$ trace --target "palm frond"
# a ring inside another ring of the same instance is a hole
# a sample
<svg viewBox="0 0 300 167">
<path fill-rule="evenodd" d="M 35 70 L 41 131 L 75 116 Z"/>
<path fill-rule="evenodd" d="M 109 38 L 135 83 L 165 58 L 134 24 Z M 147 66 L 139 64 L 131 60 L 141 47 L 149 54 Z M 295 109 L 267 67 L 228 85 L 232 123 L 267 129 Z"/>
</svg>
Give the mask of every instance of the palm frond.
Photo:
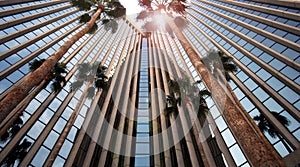
<svg viewBox="0 0 300 167">
<path fill-rule="evenodd" d="M 86 13 L 81 16 L 80 17 L 79 23 L 86 23 L 90 21 L 91 17 L 89 14 Z"/>
<path fill-rule="evenodd" d="M 34 60 L 33 61 L 29 63 L 29 70 L 32 72 L 41 66 L 45 60 L 46 59 L 39 59 L 41 60 L 36 59 Z"/>
<path fill-rule="evenodd" d="M 74 6 L 79 8 L 79 10 L 90 10 L 93 5 L 93 3 L 91 1 L 87 0 L 70 0 L 71 4 Z"/>
<path fill-rule="evenodd" d="M 83 86 L 84 81 L 80 81 L 80 80 L 74 82 L 70 85 L 71 91 L 75 91 L 80 88 L 81 88 L 82 84 Z"/>
<path fill-rule="evenodd" d="M 87 98 L 92 99 L 94 97 L 95 93 L 95 88 L 92 86 L 88 88 L 87 93 Z"/>
<path fill-rule="evenodd" d="M 200 98 L 206 96 L 211 96 L 211 94 L 208 90 L 204 89 L 206 90 L 200 90 L 199 93 Z"/>
</svg>

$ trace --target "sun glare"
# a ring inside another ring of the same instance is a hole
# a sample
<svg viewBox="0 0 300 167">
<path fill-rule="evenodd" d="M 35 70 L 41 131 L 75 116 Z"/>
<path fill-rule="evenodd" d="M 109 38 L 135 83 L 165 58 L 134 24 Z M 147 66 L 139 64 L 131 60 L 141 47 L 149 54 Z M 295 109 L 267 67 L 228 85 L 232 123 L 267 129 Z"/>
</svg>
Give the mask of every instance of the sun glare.
<svg viewBox="0 0 300 167">
<path fill-rule="evenodd" d="M 136 14 L 140 12 L 142 8 L 138 5 L 138 0 L 120 0 L 121 4 L 126 8 L 126 15 L 131 15 Z"/>
<path fill-rule="evenodd" d="M 157 24 L 158 25 L 160 26 L 164 26 L 165 20 L 164 16 L 165 17 L 164 15 L 166 14 L 162 13 L 158 13 L 153 16 L 153 17 L 155 21 Z"/>
</svg>

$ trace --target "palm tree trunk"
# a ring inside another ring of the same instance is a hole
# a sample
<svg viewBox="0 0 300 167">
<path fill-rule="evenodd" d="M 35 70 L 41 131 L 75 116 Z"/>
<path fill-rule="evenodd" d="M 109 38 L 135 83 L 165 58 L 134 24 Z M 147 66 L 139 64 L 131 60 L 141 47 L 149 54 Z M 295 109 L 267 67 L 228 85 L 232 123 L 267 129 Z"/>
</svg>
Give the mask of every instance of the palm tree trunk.
<svg viewBox="0 0 300 167">
<path fill-rule="evenodd" d="M 25 77 L 22 82 L 9 92 L 5 98 L 0 102 L 0 122 L 2 122 L 6 117 L 17 105 L 20 102 L 27 96 L 29 91 L 35 86 L 43 80 L 44 78 L 51 70 L 55 65 L 75 42 L 77 42 L 81 37 L 85 35 L 94 24 L 97 18 L 100 14 L 102 12 L 102 8 L 98 8 L 94 15 L 92 16 L 90 22 L 86 25 L 87 26 L 77 33 L 67 41 L 51 56 L 37 69 L 36 70 Z"/>
<path fill-rule="evenodd" d="M 285 165 L 280 157 L 276 152 L 273 147 L 268 147 L 270 144 L 266 143 L 263 136 L 258 135 L 258 133 L 249 123 L 244 117 L 244 116 L 228 95 L 224 94 L 224 90 L 218 82 L 209 74 L 208 70 L 205 66 L 201 61 L 200 58 L 188 42 L 188 41 L 172 20 L 170 18 L 166 17 L 167 22 L 173 30 L 196 70 L 197 70 L 209 91 L 214 93 L 213 97 L 218 107 L 222 107 L 223 111 L 223 115 L 227 121 L 228 124 L 233 133 L 245 154 L 249 161 L 252 165 L 254 164 L 258 166 L 285 166 Z"/>
<path fill-rule="evenodd" d="M 240 102 L 232 89 L 227 81 L 225 77 L 219 68 L 215 69 L 217 70 L 218 75 L 221 79 L 221 82 L 224 83 L 225 83 L 226 87 L 230 94 L 232 99 L 234 102 L 244 115 L 249 121 L 253 128 L 255 128 L 256 131 L 259 136 L 261 136 L 261 138 L 268 146 L 268 147 L 272 148 L 272 147 L 267 139 L 258 127 L 254 121 L 245 109 Z M 229 73 L 233 75 L 231 72 Z"/>
<path fill-rule="evenodd" d="M 39 85 L 39 86 L 34 89 L 22 102 L 13 109 L 11 113 L 15 113 L 10 119 L 6 121 L 4 120 L 1 124 L 0 128 L 1 128 L 0 132 L 0 136 L 1 136 L 13 125 L 14 121 L 18 119 L 18 118 L 26 108 L 34 97 L 42 90 L 44 86 L 47 81 L 47 80 L 44 79 Z"/>
<path fill-rule="evenodd" d="M 89 79 L 89 81 L 87 82 L 85 90 L 83 91 L 84 93 L 80 98 L 77 104 L 68 121 L 66 126 L 60 136 L 54 147 L 51 152 L 48 159 L 44 165 L 45 166 L 50 167 L 53 165 L 54 161 L 58 154 L 65 140 L 71 129 L 73 124 L 75 121 L 76 117 L 78 114 L 83 104 L 84 100 L 85 99 L 86 99 L 88 93 L 87 92 L 87 91 L 92 83 L 93 81 Z"/>
</svg>

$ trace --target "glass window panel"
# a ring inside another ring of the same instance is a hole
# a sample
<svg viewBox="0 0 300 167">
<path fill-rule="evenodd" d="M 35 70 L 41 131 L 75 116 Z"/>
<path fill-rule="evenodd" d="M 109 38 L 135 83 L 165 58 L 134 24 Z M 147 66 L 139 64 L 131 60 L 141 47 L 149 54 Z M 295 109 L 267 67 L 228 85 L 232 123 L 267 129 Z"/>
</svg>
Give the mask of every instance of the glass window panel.
<svg viewBox="0 0 300 167">
<path fill-rule="evenodd" d="M 136 154 L 150 154 L 149 144 L 147 142 L 146 144 L 140 143 L 136 143 Z"/>
<path fill-rule="evenodd" d="M 275 34 L 282 37 L 286 35 L 287 33 L 281 30 L 277 29 L 274 33 Z"/>
<path fill-rule="evenodd" d="M 276 51 L 280 53 L 286 49 L 286 47 L 278 43 L 274 44 L 271 48 Z"/>
<path fill-rule="evenodd" d="M 249 79 L 244 82 L 244 83 L 246 86 L 250 91 L 254 90 L 257 86 L 257 85 L 253 80 L 249 78 Z"/>
<path fill-rule="evenodd" d="M 11 55 L 10 57 L 6 58 L 6 62 L 7 60 L 10 64 L 14 64 L 17 63 L 20 59 L 21 61 L 21 57 L 16 54 Z"/>
<path fill-rule="evenodd" d="M 263 61 L 267 63 L 271 61 L 273 58 L 273 57 L 266 53 L 263 53 L 260 57 Z"/>
<path fill-rule="evenodd" d="M 241 59 L 240 60 L 243 64 L 247 66 L 248 64 L 252 62 L 248 57 L 245 56 Z"/>
<path fill-rule="evenodd" d="M 55 98 L 49 106 L 53 111 L 56 111 L 57 110 L 61 103 L 61 101 L 59 101 L 59 100 Z"/>
<path fill-rule="evenodd" d="M 289 154 L 289 153 L 286 149 L 282 142 L 278 142 L 278 143 L 274 145 L 275 148 L 281 156 L 282 157 L 283 157 Z"/>
<path fill-rule="evenodd" d="M 8 68 L 9 66 L 10 68 L 10 63 L 9 65 L 6 61 L 2 60 L 1 62 L 0 60 L 0 72 L 1 72 Z"/>
<path fill-rule="evenodd" d="M 234 91 L 234 92 L 238 99 L 241 99 L 245 96 L 243 92 L 238 88 L 237 87 Z"/>
<path fill-rule="evenodd" d="M 62 157 L 67 158 L 69 154 L 72 147 L 72 143 L 67 140 L 66 139 L 62 147 L 63 148 L 61 148 L 59 153 Z"/>
<path fill-rule="evenodd" d="M 66 119 L 67 121 L 69 119 L 73 111 L 70 107 L 68 107 L 63 111 L 62 116 L 62 117 Z"/>
<path fill-rule="evenodd" d="M 293 133 L 293 134 L 298 140 L 299 142 L 300 138 L 300 129 L 298 129 L 298 130 Z"/>
<path fill-rule="evenodd" d="M 220 115 L 220 113 L 216 106 L 212 106 L 214 107 L 210 108 L 210 112 L 212 115 L 212 116 L 214 119 Z"/>
<path fill-rule="evenodd" d="M 219 131 L 223 131 L 227 126 L 227 125 L 224 120 L 222 116 L 221 116 L 216 119 L 215 120 L 217 126 L 219 130 Z"/>
<path fill-rule="evenodd" d="M 269 96 L 263 89 L 259 88 L 257 88 L 254 92 L 253 90 L 253 94 L 262 102 L 268 98 Z"/>
<path fill-rule="evenodd" d="M 53 164 L 53 166 L 61 167 L 64 166 L 65 160 L 58 156 L 57 156 Z"/>
<path fill-rule="evenodd" d="M 150 157 L 148 156 L 137 156 L 139 157 L 135 157 L 135 166 L 150 166 Z"/>
<path fill-rule="evenodd" d="M 293 50 L 289 48 L 285 50 L 282 54 L 293 60 L 294 60 L 298 57 L 300 56 L 300 53 L 295 51 L 296 50 Z"/>
<path fill-rule="evenodd" d="M 37 153 L 31 163 L 32 165 L 37 166 L 43 166 L 44 163 L 47 157 L 50 152 L 49 150 L 42 146 Z"/>
<path fill-rule="evenodd" d="M 225 142 L 228 147 L 229 147 L 235 143 L 236 143 L 236 142 L 232 134 L 229 129 L 227 129 L 221 133 Z"/>
<path fill-rule="evenodd" d="M 52 130 L 49 134 L 45 141 L 44 140 L 44 145 L 51 149 L 52 149 L 56 142 L 59 137 L 59 135 L 55 132 Z"/>
<path fill-rule="evenodd" d="M 45 90 L 41 90 L 37 96 L 36 95 L 36 99 L 37 99 L 41 102 L 45 101 L 45 100 L 48 96 L 50 93 Z"/>
<path fill-rule="evenodd" d="M 279 91 L 280 96 L 281 95 L 286 99 L 292 104 L 296 101 L 299 100 L 300 96 L 288 87 L 284 87 L 283 89 Z"/>
<path fill-rule="evenodd" d="M 270 111 L 273 111 L 278 112 L 282 110 L 283 109 L 276 101 L 271 98 L 268 99 L 268 100 L 263 103 Z"/>
<path fill-rule="evenodd" d="M 285 38 L 291 41 L 296 42 L 299 38 L 299 37 L 293 34 L 288 33 L 284 38 Z"/>
<path fill-rule="evenodd" d="M 31 127 L 31 128 L 28 133 L 28 135 L 35 139 L 37 139 L 37 138 L 43 130 L 45 126 L 45 125 L 38 121 Z"/>
<path fill-rule="evenodd" d="M 271 47 L 275 42 L 274 41 L 267 38 L 262 42 L 265 46 Z"/>
<path fill-rule="evenodd" d="M 24 76 L 21 72 L 17 70 L 17 71 L 14 72 L 7 77 L 7 79 L 8 79 L 13 82 L 16 82 Z"/>
<path fill-rule="evenodd" d="M 271 33 L 273 33 L 276 29 L 272 27 L 268 26 L 265 30 Z"/>
<path fill-rule="evenodd" d="M 147 109 L 149 104 L 147 103 L 139 103 L 138 108 L 144 109 L 142 108 Z"/>
<path fill-rule="evenodd" d="M 260 69 L 260 65 L 259 67 L 256 63 L 253 62 L 249 64 L 248 67 L 251 71 L 255 73 L 256 72 Z"/>
<path fill-rule="evenodd" d="M 289 130 L 291 132 L 295 130 L 300 127 L 300 126 L 299 122 L 292 117 L 288 112 L 284 111 L 281 113 L 279 114 L 285 117 L 286 117 L 289 122 L 289 124 L 290 125 L 286 126 Z"/>
<path fill-rule="evenodd" d="M 27 107 L 26 110 L 27 111 L 31 114 L 33 114 L 40 105 L 42 103 L 39 102 L 35 99 L 33 99 Z"/>
<path fill-rule="evenodd" d="M 137 124 L 137 133 L 142 132 L 149 132 L 149 125 L 147 124 Z"/>
<path fill-rule="evenodd" d="M 53 129 L 54 129 L 58 132 L 61 133 L 65 126 L 67 122 L 62 118 L 59 118 L 55 125 Z"/>
<path fill-rule="evenodd" d="M 242 164 L 246 161 L 246 159 L 240 148 L 239 148 L 237 144 L 236 144 L 229 149 L 231 154 L 235 156 L 232 156 L 234 160 L 238 166 Z"/>
<path fill-rule="evenodd" d="M 276 78 L 275 77 L 271 77 L 267 82 L 273 89 L 277 91 L 283 87 L 285 85 L 283 83 Z"/>
<path fill-rule="evenodd" d="M 84 118 L 82 116 L 78 115 L 74 123 L 75 126 L 79 128 L 80 128 L 84 121 Z"/>
<path fill-rule="evenodd" d="M 244 82 L 247 78 L 248 80 L 248 76 L 242 71 L 241 71 L 236 75 L 240 80 L 240 81 Z"/>
<path fill-rule="evenodd" d="M 257 35 L 254 39 L 259 42 L 263 41 L 263 40 L 266 38 L 260 35 Z"/>
<path fill-rule="evenodd" d="M 263 51 L 257 48 L 253 48 L 255 49 L 251 50 L 251 53 L 255 55 L 256 56 L 260 56 L 261 54 L 262 52 L 263 54 Z"/>
<path fill-rule="evenodd" d="M 250 51 L 255 47 L 251 44 L 249 43 L 248 43 L 243 47 L 247 50 Z"/>
<path fill-rule="evenodd" d="M 78 131 L 78 129 L 73 126 L 72 127 L 67 137 L 69 140 L 73 142 L 74 140 L 75 142 L 75 138 Z"/>
<path fill-rule="evenodd" d="M 266 71 L 263 69 L 261 69 L 256 73 L 257 75 L 258 76 L 263 80 L 265 81 L 272 75 L 270 74 Z"/>
<path fill-rule="evenodd" d="M 288 66 L 287 66 L 282 70 L 281 71 L 281 72 L 291 79 L 293 80 L 300 75 L 300 73 L 292 68 Z"/>
<path fill-rule="evenodd" d="M 54 114 L 54 112 L 53 112 L 48 108 L 47 108 L 40 117 L 39 120 L 46 124 L 48 123 Z"/>
<path fill-rule="evenodd" d="M 136 142 L 150 142 L 150 139 L 149 134 L 144 134 L 138 133 L 136 137 Z M 149 147 L 149 145 L 146 146 Z"/>
<path fill-rule="evenodd" d="M 274 68 L 277 70 L 280 70 L 286 65 L 280 61 L 276 59 L 273 59 L 269 64 Z"/>
<path fill-rule="evenodd" d="M 245 109 L 245 110 L 249 112 L 250 111 L 255 107 L 250 100 L 246 97 L 245 98 L 240 101 L 240 102 Z"/>
</svg>

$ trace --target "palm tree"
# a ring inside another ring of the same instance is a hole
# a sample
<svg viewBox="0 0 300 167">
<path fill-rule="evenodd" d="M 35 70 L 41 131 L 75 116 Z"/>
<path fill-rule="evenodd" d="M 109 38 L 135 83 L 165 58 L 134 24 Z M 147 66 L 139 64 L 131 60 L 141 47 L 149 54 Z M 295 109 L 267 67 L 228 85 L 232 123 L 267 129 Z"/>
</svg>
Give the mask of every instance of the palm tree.
<svg viewBox="0 0 300 167">
<path fill-rule="evenodd" d="M 280 133 L 274 125 L 270 123 L 270 121 L 262 114 L 252 117 L 256 121 L 258 121 L 258 125 L 259 129 L 264 133 L 266 132 L 273 138 L 274 138 L 278 137 L 283 144 L 289 152 L 292 152 L 291 148 L 289 146 L 283 138 Z M 288 126 L 290 125 L 290 121 L 284 116 L 283 116 L 276 112 L 272 111 L 271 110 L 272 115 L 283 125 L 287 127 Z"/>
<path fill-rule="evenodd" d="M 84 99 L 87 98 L 91 99 L 95 96 L 96 89 L 107 89 L 107 76 L 105 76 L 106 71 L 107 67 L 104 66 L 100 63 L 95 63 L 91 64 L 87 63 L 84 63 L 79 65 L 78 69 L 78 73 L 76 74 L 76 78 L 77 80 L 73 83 L 71 85 L 71 91 L 76 91 L 86 83 L 86 87 L 77 104 L 68 121 L 66 126 L 63 131 L 49 156 L 49 160 L 46 162 L 45 166 L 52 166 L 54 161 L 58 154 L 67 136 L 70 131 L 81 108 L 84 103 Z"/>
<path fill-rule="evenodd" d="M 224 93 L 224 89 L 220 84 L 209 72 L 209 71 L 183 34 L 170 17 L 166 16 L 164 19 L 172 30 L 181 44 L 188 56 L 193 65 L 201 77 L 206 86 L 209 91 L 214 91 L 213 98 L 219 107 L 224 106 L 224 110 L 223 114 L 240 145 L 243 150 L 249 159 L 250 162 L 255 163 L 259 166 L 285 166 L 280 156 L 274 151 L 269 151 L 275 149 L 267 141 L 264 135 L 260 134 L 260 137 L 257 137 L 257 133 L 256 129 L 252 127 L 244 117 L 239 108 L 235 105 L 230 96 Z M 185 0 L 172 0 L 168 1 L 162 0 L 154 0 L 156 1 L 148 0 L 139 0 L 139 4 L 144 7 L 149 11 L 160 11 L 165 12 L 171 15 L 175 12 L 178 14 L 184 13 L 187 6 L 185 4 Z"/>
<path fill-rule="evenodd" d="M 71 0 L 72 4 L 77 7 L 81 10 L 88 10 L 95 9 L 92 17 L 88 16 L 87 14 L 83 15 L 81 21 L 85 21 L 89 20 L 85 27 L 73 36 L 60 47 L 55 53 L 42 63 L 40 67 L 33 72 L 29 74 L 23 79 L 21 83 L 15 86 L 7 95 L 7 96 L 2 99 L 0 103 L 0 122 L 2 122 L 6 117 L 17 105 L 21 101 L 26 97 L 31 90 L 43 80 L 55 65 L 63 56 L 73 44 L 79 40 L 83 36 L 90 31 L 97 29 L 96 21 L 99 17 L 101 13 L 105 13 L 105 16 L 107 16 L 106 20 L 111 20 L 114 18 L 119 18 L 126 14 L 126 9 L 122 6 L 120 2 L 116 1 L 102 0 Z"/>
<path fill-rule="evenodd" d="M 17 107 L 12 110 L 13 113 L 15 113 L 4 125 L 3 122 L 1 128 L 0 132 L 0 136 L 4 135 L 5 136 L 8 132 L 11 126 L 11 130 L 15 129 L 17 125 L 20 129 L 21 125 L 22 124 L 16 124 L 16 122 L 20 122 L 21 117 L 22 113 L 29 104 L 34 97 L 44 88 L 52 81 L 51 88 L 54 92 L 59 92 L 66 83 L 65 76 L 63 75 L 67 73 L 66 69 L 66 65 L 63 63 L 56 63 L 54 67 L 51 70 L 44 78 L 41 82 L 26 98 L 21 101 L 21 103 L 16 106 Z M 41 66 L 45 60 L 46 59 L 41 59 L 39 60 L 35 59 L 35 60 L 29 63 L 29 69 L 32 73 L 33 72 Z M 15 134 L 13 132 L 11 136 L 12 138 Z"/>
</svg>

